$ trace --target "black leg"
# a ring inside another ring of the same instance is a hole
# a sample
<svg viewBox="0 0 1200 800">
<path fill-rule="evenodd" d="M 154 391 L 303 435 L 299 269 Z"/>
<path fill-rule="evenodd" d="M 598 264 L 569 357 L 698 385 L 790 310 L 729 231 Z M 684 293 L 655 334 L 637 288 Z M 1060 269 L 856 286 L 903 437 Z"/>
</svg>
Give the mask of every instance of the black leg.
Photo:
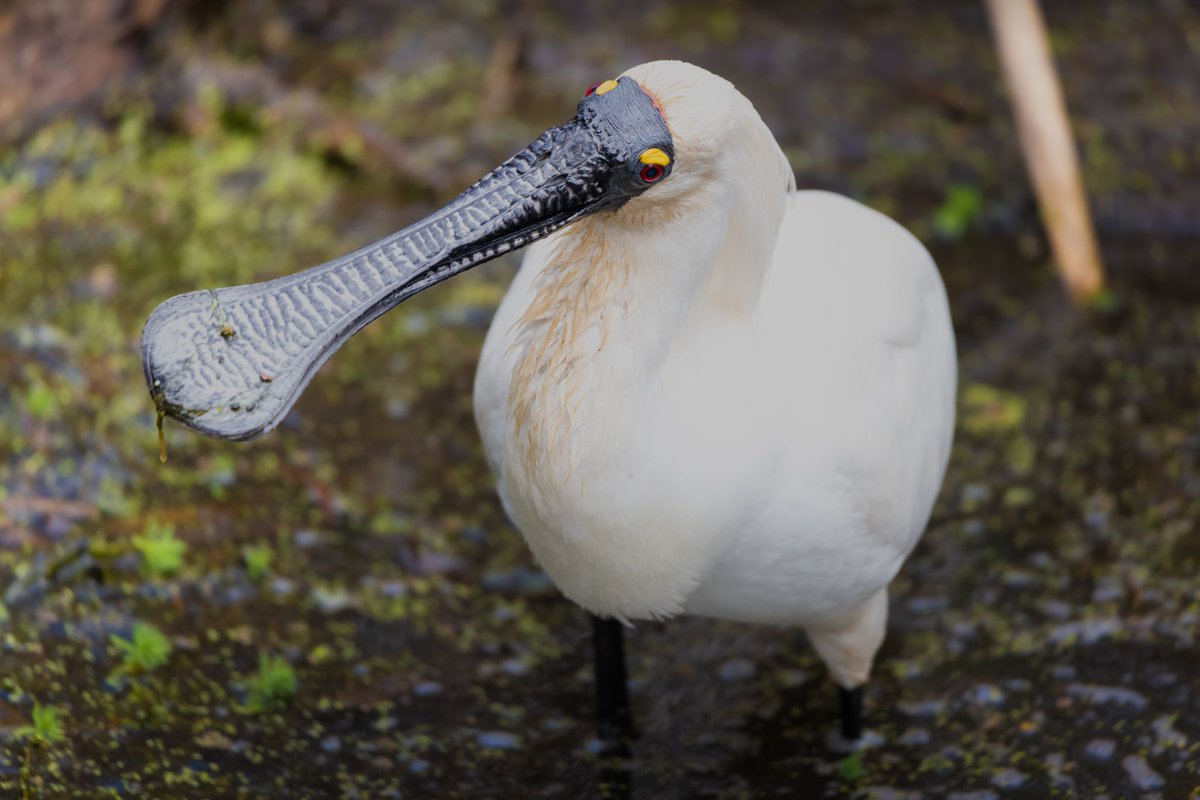
<svg viewBox="0 0 1200 800">
<path fill-rule="evenodd" d="M 607 749 L 626 750 L 628 741 L 635 737 L 628 696 L 622 624 L 616 620 L 592 616 L 598 724 L 598 736 Z"/>
<path fill-rule="evenodd" d="M 600 771 L 598 787 L 600 797 L 604 800 L 630 800 L 632 793 L 633 777 L 628 758 L 628 747 L 622 755 L 613 755 L 602 760 L 604 765 Z"/>
<path fill-rule="evenodd" d="M 842 687 L 838 687 L 842 734 L 843 738 L 850 742 L 861 738 L 863 725 L 863 686 L 848 690 Z"/>
</svg>

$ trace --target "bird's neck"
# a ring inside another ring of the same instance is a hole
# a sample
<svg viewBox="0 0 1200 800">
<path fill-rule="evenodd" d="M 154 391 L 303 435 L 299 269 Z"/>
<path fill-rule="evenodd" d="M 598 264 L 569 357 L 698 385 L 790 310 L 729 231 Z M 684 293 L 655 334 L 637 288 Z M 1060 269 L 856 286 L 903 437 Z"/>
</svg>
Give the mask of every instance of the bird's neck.
<svg viewBox="0 0 1200 800">
<path fill-rule="evenodd" d="M 530 478 L 541 475 L 541 482 L 561 481 L 574 470 L 582 452 L 594 462 L 599 441 L 618 453 L 638 422 L 655 413 L 657 374 L 680 339 L 717 322 L 732 324 L 751 316 L 768 266 L 769 246 L 757 261 L 747 258 L 745 226 L 733 209 L 701 198 L 668 216 L 626 207 L 619 213 L 588 218 L 556 237 L 515 340 L 509 402 L 511 432 Z"/>
</svg>

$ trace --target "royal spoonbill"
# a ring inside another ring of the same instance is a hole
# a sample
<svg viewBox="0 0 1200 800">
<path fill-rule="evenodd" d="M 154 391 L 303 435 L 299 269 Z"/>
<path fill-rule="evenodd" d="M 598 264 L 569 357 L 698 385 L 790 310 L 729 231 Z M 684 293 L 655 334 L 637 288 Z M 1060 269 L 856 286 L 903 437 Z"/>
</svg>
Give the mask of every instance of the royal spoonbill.
<svg viewBox="0 0 1200 800">
<path fill-rule="evenodd" d="M 610 741 L 632 732 L 625 682 L 622 624 L 687 614 L 804 628 L 839 688 L 844 736 L 860 736 L 862 689 L 884 635 L 890 583 L 926 526 L 948 460 L 954 421 L 956 354 L 944 286 L 926 249 L 896 222 L 849 199 L 821 191 L 796 191 L 789 163 L 752 104 L 728 82 L 696 66 L 655 61 L 589 88 L 571 121 L 551 129 L 429 218 L 334 261 L 265 283 L 184 294 L 164 302 L 147 321 L 142 340 L 145 374 L 158 408 L 204 434 L 238 441 L 259 436 L 277 425 L 319 366 L 356 331 L 409 296 L 503 253 L 532 244 L 487 334 L 475 382 L 475 414 L 504 505 L 540 563 L 564 594 L 593 614 L 601 734 Z"/>
</svg>

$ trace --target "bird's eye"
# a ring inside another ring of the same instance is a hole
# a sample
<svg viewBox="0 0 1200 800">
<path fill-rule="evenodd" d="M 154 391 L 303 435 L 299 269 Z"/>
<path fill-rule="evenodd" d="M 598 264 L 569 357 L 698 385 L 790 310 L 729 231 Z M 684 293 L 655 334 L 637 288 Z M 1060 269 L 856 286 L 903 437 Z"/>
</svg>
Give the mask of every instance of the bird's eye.
<svg viewBox="0 0 1200 800">
<path fill-rule="evenodd" d="M 640 176 L 642 180 L 648 183 L 653 183 L 660 179 L 663 175 L 665 171 L 662 166 L 655 164 L 647 164 L 640 170 Z"/>
<path fill-rule="evenodd" d="M 600 86 L 601 82 L 597 82 L 589 86 L 585 93 L 585 97 L 590 96 L 594 93 L 599 86 Z"/>
</svg>

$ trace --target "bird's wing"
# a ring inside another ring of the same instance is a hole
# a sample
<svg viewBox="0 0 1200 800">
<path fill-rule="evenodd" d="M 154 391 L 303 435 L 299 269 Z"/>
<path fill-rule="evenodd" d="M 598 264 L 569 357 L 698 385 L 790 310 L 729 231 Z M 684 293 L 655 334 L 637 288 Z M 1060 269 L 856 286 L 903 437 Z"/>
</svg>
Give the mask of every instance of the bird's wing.
<svg viewBox="0 0 1200 800">
<path fill-rule="evenodd" d="M 809 445 L 796 450 L 807 466 L 822 464 L 840 491 L 851 491 L 846 516 L 905 555 L 921 535 L 944 474 L 953 430 L 956 374 L 954 341 L 944 289 L 933 261 L 923 246 L 895 221 L 848 198 L 825 192 L 797 192 L 784 219 L 764 299 L 778 361 L 789 363 L 782 394 L 795 398 L 791 435 Z"/>
</svg>

